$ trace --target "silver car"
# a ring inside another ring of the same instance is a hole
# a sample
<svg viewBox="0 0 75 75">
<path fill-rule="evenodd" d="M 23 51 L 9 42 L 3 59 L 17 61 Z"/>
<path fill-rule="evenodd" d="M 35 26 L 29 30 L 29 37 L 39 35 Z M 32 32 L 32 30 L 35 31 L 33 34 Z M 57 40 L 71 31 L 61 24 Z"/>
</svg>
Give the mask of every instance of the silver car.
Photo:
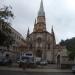
<svg viewBox="0 0 75 75">
<path fill-rule="evenodd" d="M 47 65 L 49 63 L 46 61 L 42 61 L 41 60 L 40 65 Z"/>
</svg>

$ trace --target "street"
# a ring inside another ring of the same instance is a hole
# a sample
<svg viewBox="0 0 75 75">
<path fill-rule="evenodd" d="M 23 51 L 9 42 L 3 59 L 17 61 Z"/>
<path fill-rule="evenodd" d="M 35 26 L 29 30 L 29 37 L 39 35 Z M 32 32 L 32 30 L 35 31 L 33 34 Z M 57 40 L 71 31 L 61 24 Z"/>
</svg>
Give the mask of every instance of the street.
<svg viewBox="0 0 75 75">
<path fill-rule="evenodd" d="M 0 75 L 75 75 L 73 73 L 69 72 L 27 72 L 23 71 L 25 72 L 21 71 L 23 72 L 17 71 L 10 71 L 0 70 Z"/>
</svg>

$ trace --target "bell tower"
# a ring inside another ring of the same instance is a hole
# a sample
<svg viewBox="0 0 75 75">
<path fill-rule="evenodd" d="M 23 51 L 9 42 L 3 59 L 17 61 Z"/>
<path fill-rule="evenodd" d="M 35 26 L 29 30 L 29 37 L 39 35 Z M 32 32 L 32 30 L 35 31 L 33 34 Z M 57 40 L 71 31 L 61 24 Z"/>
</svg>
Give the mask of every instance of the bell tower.
<svg viewBox="0 0 75 75">
<path fill-rule="evenodd" d="M 45 14 L 43 5 L 43 1 L 41 0 L 40 8 L 38 14 L 36 21 L 36 23 L 34 25 L 34 32 L 42 32 L 46 31 L 46 27 Z"/>
</svg>

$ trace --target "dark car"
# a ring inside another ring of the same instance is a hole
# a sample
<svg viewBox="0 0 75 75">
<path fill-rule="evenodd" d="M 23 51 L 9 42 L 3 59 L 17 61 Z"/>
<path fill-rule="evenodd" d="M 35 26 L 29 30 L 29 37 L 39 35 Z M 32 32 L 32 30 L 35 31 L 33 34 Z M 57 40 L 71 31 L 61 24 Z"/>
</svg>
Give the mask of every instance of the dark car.
<svg viewBox="0 0 75 75">
<path fill-rule="evenodd" d="M 0 58 L 0 65 L 3 65 L 3 58 Z"/>
<path fill-rule="evenodd" d="M 72 68 L 72 72 L 75 73 L 75 65 L 73 65 Z"/>
<path fill-rule="evenodd" d="M 4 56 L 0 58 L 0 64 L 1 66 L 10 65 L 12 64 L 12 61 L 8 55 L 6 56 Z"/>
<path fill-rule="evenodd" d="M 6 57 L 3 61 L 3 64 L 6 65 L 11 65 L 12 64 L 12 60 L 10 58 L 6 59 Z"/>
</svg>

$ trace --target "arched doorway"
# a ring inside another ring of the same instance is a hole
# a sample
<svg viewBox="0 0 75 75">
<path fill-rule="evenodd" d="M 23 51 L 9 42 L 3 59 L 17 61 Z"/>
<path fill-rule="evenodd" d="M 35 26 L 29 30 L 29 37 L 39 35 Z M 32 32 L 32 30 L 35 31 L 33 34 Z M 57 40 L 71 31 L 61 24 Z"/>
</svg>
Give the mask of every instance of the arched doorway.
<svg viewBox="0 0 75 75">
<path fill-rule="evenodd" d="M 42 57 L 42 51 L 41 50 L 37 50 L 36 53 L 37 58 L 38 57 Z"/>
<path fill-rule="evenodd" d="M 58 55 L 57 58 L 57 67 L 60 68 L 60 55 Z"/>
</svg>

